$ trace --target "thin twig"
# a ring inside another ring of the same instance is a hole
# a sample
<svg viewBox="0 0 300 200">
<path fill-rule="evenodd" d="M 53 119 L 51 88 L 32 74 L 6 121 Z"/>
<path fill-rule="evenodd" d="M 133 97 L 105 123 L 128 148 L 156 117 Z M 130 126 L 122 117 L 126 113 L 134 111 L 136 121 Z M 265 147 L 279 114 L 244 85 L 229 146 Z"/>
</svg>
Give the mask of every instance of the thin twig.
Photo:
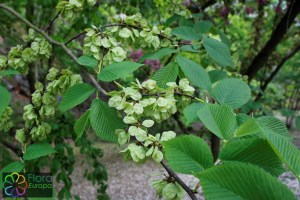
<svg viewBox="0 0 300 200">
<path fill-rule="evenodd" d="M 197 97 L 190 95 L 185 94 L 178 92 L 174 92 L 175 95 L 182 96 L 197 100 L 203 103 L 205 103 L 205 101 L 201 99 L 200 99 Z M 166 92 L 158 92 L 160 93 L 155 93 L 151 94 L 143 93 L 142 96 L 158 96 L 166 94 Z"/>
<path fill-rule="evenodd" d="M 152 1 L 152 3 L 156 10 L 156 12 L 158 16 L 159 24 L 162 25 L 162 22 L 160 13 L 158 8 L 153 0 Z"/>
<path fill-rule="evenodd" d="M 12 151 L 13 152 L 19 157 L 22 157 L 22 153 L 23 154 L 21 149 L 16 146 L 13 145 L 9 142 L 3 139 L 2 140 L 2 144 Z"/>
<path fill-rule="evenodd" d="M 197 200 L 197 198 L 192 190 L 182 181 L 172 169 L 168 166 L 164 160 L 162 161 L 161 162 L 162 166 L 163 166 L 170 176 L 175 179 L 178 184 L 185 190 L 192 200 Z"/>
<path fill-rule="evenodd" d="M 76 39 L 87 32 L 84 31 L 82 32 L 81 32 L 71 38 L 66 42 L 63 44 L 67 45 L 71 42 Z"/>
<path fill-rule="evenodd" d="M 10 13 L 16 17 L 28 26 L 33 29 L 37 32 L 41 34 L 46 40 L 52 44 L 56 45 L 61 46 L 61 43 L 58 42 L 54 40 L 42 30 L 35 26 L 30 22 L 14 10 L 11 8 L 3 4 L 0 4 L 0 8 Z"/>
<path fill-rule="evenodd" d="M 180 115 L 179 112 L 176 112 L 173 116 L 173 117 L 177 123 L 177 124 L 179 128 L 182 132 L 183 133 L 189 135 L 189 132 L 193 131 L 191 130 L 193 129 L 186 128 L 184 124 L 180 119 Z"/>
<path fill-rule="evenodd" d="M 55 21 L 59 16 L 61 12 L 58 12 L 56 16 L 51 20 L 49 24 L 45 29 L 44 31 L 47 32 L 51 29 L 52 26 Z"/>
<path fill-rule="evenodd" d="M 108 95 L 106 94 L 108 94 L 106 90 L 105 90 L 99 85 L 97 81 L 94 77 L 94 75 L 93 77 L 90 73 L 89 76 L 89 77 L 92 82 L 96 88 L 106 96 Z"/>
<path fill-rule="evenodd" d="M 42 30 L 34 25 L 14 10 L 11 8 L 3 4 L 0 4 L 0 8 L 10 13 L 16 17 L 20 20 L 38 33 L 40 33 L 47 41 L 53 45 L 60 46 L 75 62 L 79 65 L 80 65 L 77 60 L 77 58 L 72 52 L 70 49 L 68 49 L 64 43 L 61 43 L 53 39 L 46 33 Z M 90 78 L 94 85 L 98 90 L 106 95 L 107 93 L 99 84 L 94 78 L 91 78 L 91 76 L 87 71 L 86 69 L 83 69 L 83 72 Z"/>
<path fill-rule="evenodd" d="M 99 31 L 102 31 L 102 29 L 110 27 L 118 26 L 123 27 L 128 27 L 137 29 L 142 30 L 143 30 L 143 28 L 139 26 L 126 24 L 121 23 L 118 23 L 114 24 L 110 24 L 100 27 L 99 26 Z M 177 42 L 176 41 L 172 39 L 161 33 L 158 33 L 160 34 L 156 34 L 160 37 L 168 40 L 173 42 Z M 178 43 L 180 43 L 179 41 Z"/>
<path fill-rule="evenodd" d="M 198 182 L 193 190 L 193 193 L 197 193 L 197 189 L 198 190 L 200 186 L 200 182 Z"/>
<path fill-rule="evenodd" d="M 170 57 L 168 59 L 164 65 L 165 66 L 169 64 L 171 62 L 175 55 L 175 53 L 172 53 Z"/>
</svg>

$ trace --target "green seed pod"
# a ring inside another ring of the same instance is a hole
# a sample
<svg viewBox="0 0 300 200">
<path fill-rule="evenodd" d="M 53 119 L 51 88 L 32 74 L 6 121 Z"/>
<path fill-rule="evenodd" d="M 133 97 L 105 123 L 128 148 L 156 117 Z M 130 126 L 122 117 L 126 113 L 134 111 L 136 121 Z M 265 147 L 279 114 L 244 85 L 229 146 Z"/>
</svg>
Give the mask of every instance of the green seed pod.
<svg viewBox="0 0 300 200">
<path fill-rule="evenodd" d="M 22 144 L 24 144 L 26 142 L 26 138 L 25 131 L 24 129 L 18 129 L 16 132 L 16 133 L 15 137 L 17 141 L 18 141 Z"/>
</svg>

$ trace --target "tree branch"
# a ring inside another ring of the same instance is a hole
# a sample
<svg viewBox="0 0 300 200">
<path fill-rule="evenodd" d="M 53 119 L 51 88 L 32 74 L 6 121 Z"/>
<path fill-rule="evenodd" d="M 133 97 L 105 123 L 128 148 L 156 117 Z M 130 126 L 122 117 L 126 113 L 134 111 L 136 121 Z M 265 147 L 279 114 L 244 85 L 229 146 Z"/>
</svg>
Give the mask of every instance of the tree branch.
<svg viewBox="0 0 300 200">
<path fill-rule="evenodd" d="M 201 9 L 204 10 L 208 7 L 212 6 L 214 4 L 218 2 L 215 0 L 209 0 L 207 1 L 202 5 Z"/>
<path fill-rule="evenodd" d="M 87 32 L 84 31 L 82 32 L 81 32 L 71 38 L 66 42 L 63 44 L 67 45 L 71 42 L 76 39 Z"/>
<path fill-rule="evenodd" d="M 279 63 L 271 73 L 267 79 L 266 78 L 261 87 L 262 92 L 263 91 L 265 91 L 268 85 L 274 78 L 283 66 L 287 60 L 294 56 L 300 49 L 300 44 L 299 44 L 295 47 L 283 57 Z M 258 93 L 255 99 L 255 101 L 259 100 L 263 95 L 263 93 Z"/>
<path fill-rule="evenodd" d="M 195 96 L 190 95 L 181 93 L 179 92 L 174 92 L 175 95 L 187 97 L 198 101 L 202 103 L 205 103 L 205 101 Z M 166 94 L 166 92 L 160 92 L 151 94 L 143 93 L 142 96 L 158 96 Z"/>
<path fill-rule="evenodd" d="M 206 12 L 205 11 L 206 8 L 210 6 L 211 6 L 216 3 L 216 0 L 210 0 L 204 3 L 202 6 L 198 3 L 198 4 L 194 2 L 191 0 L 190 1 L 191 5 L 187 7 L 192 13 L 203 13 L 205 17 L 215 25 L 216 25 L 216 23 L 212 17 Z"/>
<path fill-rule="evenodd" d="M 192 200 L 197 200 L 197 198 L 192 190 L 182 181 L 172 169 L 168 166 L 164 160 L 162 161 L 161 162 L 162 166 L 163 166 L 170 176 L 175 179 L 178 184 L 185 190 Z"/>
<path fill-rule="evenodd" d="M 276 12 L 276 14 L 274 18 L 273 25 L 274 23 L 274 28 L 275 26 L 276 25 L 279 18 L 279 15 L 283 14 L 280 12 Z M 277 8 L 281 7 L 282 1 L 283 0 L 279 0 L 276 7 Z"/>
<path fill-rule="evenodd" d="M 300 45 L 297 46 L 292 50 L 285 55 L 277 66 L 276 66 L 275 70 L 271 72 L 270 76 L 265 80 L 261 88 L 263 92 L 265 90 L 267 86 L 273 79 L 280 70 L 283 65 L 284 65 L 286 61 L 295 55 L 300 49 Z"/>
<path fill-rule="evenodd" d="M 101 30 L 105 28 L 117 26 L 122 27 L 128 27 L 137 29 L 142 30 L 143 30 L 143 28 L 139 26 L 126 24 L 122 23 L 114 23 L 116 24 L 111 24 L 105 25 L 101 27 L 98 28 L 101 33 Z M 166 39 L 172 42 L 177 42 L 179 44 L 185 44 L 185 43 L 180 41 L 174 40 L 161 33 L 158 33 L 157 36 L 159 36 L 161 38 Z"/>
<path fill-rule="evenodd" d="M 108 95 L 107 91 L 102 88 L 98 83 L 96 79 L 95 79 L 93 75 L 89 74 L 88 75 L 90 79 L 94 85 L 98 90 L 98 91 L 102 92 L 106 97 Z"/>
<path fill-rule="evenodd" d="M 44 31 L 46 32 L 50 30 L 52 26 L 55 21 L 59 16 L 61 12 L 58 12 L 56 16 L 51 20 L 49 24 L 45 29 Z"/>
<path fill-rule="evenodd" d="M 270 38 L 266 44 L 256 56 L 248 68 L 247 71 L 242 74 L 244 75 L 248 75 L 249 79 L 249 81 L 254 78 L 255 74 L 256 75 L 260 68 L 262 68 L 267 61 L 272 52 L 276 49 L 276 47 L 283 38 L 294 21 L 297 15 L 300 11 L 300 2 L 299 0 L 295 0 L 289 5 L 288 9 L 285 14 L 272 33 Z"/>
<path fill-rule="evenodd" d="M 218 2 L 215 0 L 209 0 L 203 3 L 203 5 L 197 5 L 194 1 L 190 0 L 190 3 L 194 6 L 189 8 L 191 11 L 195 13 L 202 12 L 207 8 L 211 6 L 216 3 Z"/>
<path fill-rule="evenodd" d="M 10 13 L 16 17 L 20 20 L 38 33 L 42 35 L 47 41 L 53 45 L 60 46 L 75 62 L 79 65 L 80 65 L 77 60 L 77 57 L 72 53 L 70 49 L 68 49 L 64 43 L 61 43 L 53 39 L 44 31 L 34 25 L 18 13 L 16 11 L 9 7 L 3 4 L 0 4 L 0 8 Z M 90 78 L 93 76 L 89 74 L 86 69 L 83 69 L 83 71 L 91 80 L 94 85 L 99 91 L 104 93 L 106 95 L 107 93 L 99 84 L 94 78 Z"/>
<path fill-rule="evenodd" d="M 2 144 L 12 151 L 13 152 L 19 157 L 22 157 L 23 155 L 22 150 L 19 148 L 13 145 L 6 141 L 7 140 L 2 139 Z"/>
</svg>

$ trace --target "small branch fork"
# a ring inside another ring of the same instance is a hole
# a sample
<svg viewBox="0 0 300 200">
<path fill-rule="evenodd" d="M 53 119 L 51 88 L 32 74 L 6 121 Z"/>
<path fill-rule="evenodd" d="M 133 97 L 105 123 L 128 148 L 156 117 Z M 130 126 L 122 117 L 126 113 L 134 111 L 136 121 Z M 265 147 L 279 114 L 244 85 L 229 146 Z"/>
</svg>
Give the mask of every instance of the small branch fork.
<svg viewBox="0 0 300 200">
<path fill-rule="evenodd" d="M 62 43 L 57 41 L 53 39 L 43 30 L 37 27 L 30 22 L 18 13 L 13 9 L 3 4 L 0 4 L 0 9 L 2 9 L 8 12 L 16 17 L 28 26 L 34 30 L 38 33 L 42 35 L 47 41 L 53 45 L 60 46 L 75 62 L 79 65 L 80 65 L 77 61 L 77 57 L 74 55 L 70 49 L 66 47 L 65 43 Z M 88 71 L 84 69 L 84 74 L 88 76 L 94 85 L 99 91 L 105 95 L 107 95 L 107 92 L 102 88 L 94 77 L 87 72 Z M 51 21 L 53 21 L 51 25 L 53 24 L 54 20 Z"/>
<path fill-rule="evenodd" d="M 85 33 L 85 32 L 80 33 L 64 43 L 59 42 L 53 39 L 46 33 L 51 27 L 53 23 L 58 16 L 59 14 L 51 21 L 49 26 L 44 30 L 41 29 L 37 27 L 30 22 L 14 10 L 11 8 L 3 4 L 0 4 L 0 8 L 8 12 L 16 17 L 28 26 L 33 29 L 44 37 L 47 41 L 53 45 L 60 46 L 78 65 L 77 58 L 70 49 L 65 46 L 70 43 L 73 40 Z M 190 197 L 193 200 L 197 200 L 197 199 L 194 193 L 177 175 L 166 163 L 165 161 L 161 161 L 162 166 L 164 167 L 170 176 L 176 180 L 187 193 Z M 84 73 L 89 77 L 96 88 L 101 92 L 107 96 L 107 92 L 102 88 L 94 77 L 85 70 L 84 69 Z M 166 38 L 163 34 L 159 36 Z M 116 26 L 116 23 L 112 25 L 108 25 L 111 26 Z M 125 25 L 119 24 L 117 26 L 123 26 Z M 102 28 L 109 27 L 107 26 L 106 26 Z M 195 98 L 191 96 L 190 96 L 188 97 Z M 134 27 L 137 28 L 139 27 Z"/>
<path fill-rule="evenodd" d="M 162 163 L 161 164 L 172 178 L 174 178 L 179 185 L 185 190 L 192 200 L 198 200 L 193 191 L 180 179 L 177 175 L 167 164 L 164 160 L 160 162 Z"/>
</svg>

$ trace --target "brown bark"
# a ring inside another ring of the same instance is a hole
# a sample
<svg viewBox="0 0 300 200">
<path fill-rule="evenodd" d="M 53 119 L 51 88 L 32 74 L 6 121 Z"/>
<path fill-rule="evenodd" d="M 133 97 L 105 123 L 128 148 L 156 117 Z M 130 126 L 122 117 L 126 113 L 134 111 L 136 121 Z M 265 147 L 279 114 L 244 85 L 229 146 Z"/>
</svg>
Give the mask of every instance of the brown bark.
<svg viewBox="0 0 300 200">
<path fill-rule="evenodd" d="M 30 93 L 32 94 L 35 90 L 35 88 L 34 86 L 36 81 L 35 78 L 35 64 L 33 63 L 34 64 L 29 64 L 29 70 L 27 75 L 27 79 L 29 84 Z M 28 20 L 33 22 L 34 10 L 34 2 L 32 1 L 28 1 L 26 5 L 26 17 Z"/>
<path fill-rule="evenodd" d="M 256 56 L 248 68 L 247 71 L 242 74 L 244 75 L 248 75 L 249 79 L 250 80 L 254 78 L 254 77 L 260 69 L 264 66 L 272 52 L 275 50 L 277 45 L 278 45 L 293 23 L 297 15 L 300 11 L 300 1 L 298 0 L 294 0 L 292 1 L 291 1 L 287 10 L 285 14 L 280 21 L 272 33 L 270 38 L 266 44 Z"/>
<path fill-rule="evenodd" d="M 202 12 L 207 8 L 211 6 L 216 3 L 218 2 L 215 0 L 209 0 L 205 2 L 201 5 L 201 4 L 196 2 L 190 1 L 191 2 L 191 6 L 188 7 L 189 10 L 193 13 L 197 13 Z"/>
<path fill-rule="evenodd" d="M 274 78 L 280 70 L 287 60 L 294 56 L 300 49 L 300 45 L 296 46 L 293 50 L 289 52 L 284 56 L 280 62 L 276 67 L 274 71 L 271 72 L 270 76 L 266 79 L 262 85 L 261 89 L 263 90 L 261 91 L 265 91 L 265 90 L 268 85 Z"/>
<path fill-rule="evenodd" d="M 284 66 L 285 62 L 295 55 L 300 49 L 300 45 L 299 45 L 295 47 L 283 57 L 279 63 L 271 73 L 268 78 L 267 77 L 263 83 L 262 81 L 261 88 L 262 92 L 257 94 L 255 101 L 259 100 L 263 95 L 263 93 L 266 89 L 268 85 L 274 78 L 283 66 Z"/>
<path fill-rule="evenodd" d="M 179 185 L 184 189 L 192 200 L 197 200 L 197 198 L 192 190 L 180 179 L 177 175 L 167 164 L 164 160 L 162 161 L 161 162 L 162 166 L 163 166 L 170 176 L 174 178 Z"/>
<path fill-rule="evenodd" d="M 212 134 L 211 137 L 211 148 L 214 160 L 215 162 L 217 159 L 219 154 L 220 148 L 220 140 L 216 135 Z"/>
<path fill-rule="evenodd" d="M 13 152 L 19 157 L 22 157 L 23 154 L 21 149 L 16 146 L 12 145 L 11 142 L 9 142 L 3 139 L 2 142 L 2 143 L 5 147 L 9 149 Z"/>
</svg>

